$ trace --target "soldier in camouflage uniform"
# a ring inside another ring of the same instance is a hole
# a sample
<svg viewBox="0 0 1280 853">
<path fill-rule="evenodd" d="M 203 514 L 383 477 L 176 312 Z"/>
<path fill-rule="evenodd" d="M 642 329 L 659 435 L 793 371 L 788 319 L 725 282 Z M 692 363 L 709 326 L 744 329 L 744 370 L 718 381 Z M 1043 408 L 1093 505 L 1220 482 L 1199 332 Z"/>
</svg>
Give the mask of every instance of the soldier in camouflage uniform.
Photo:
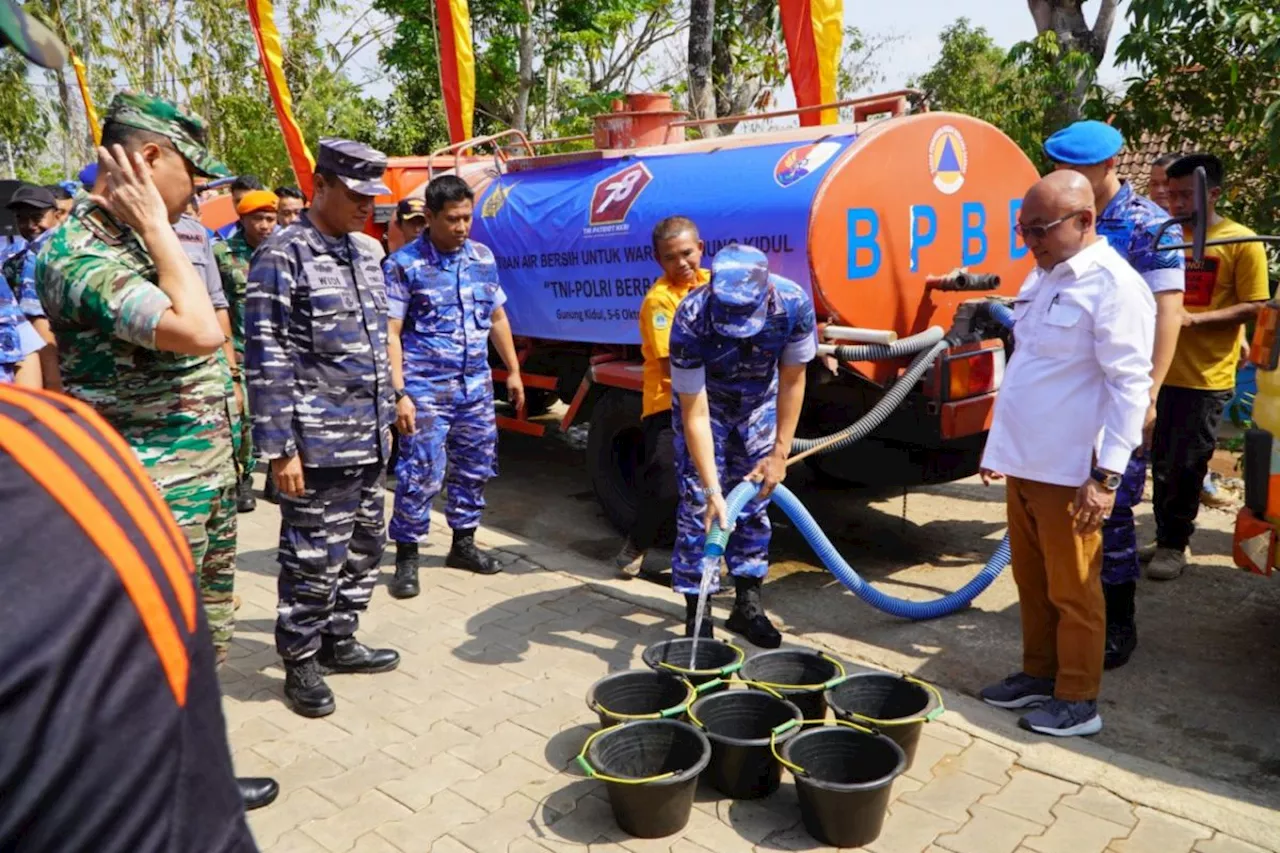
<svg viewBox="0 0 1280 853">
<path fill-rule="evenodd" d="M 236 526 L 228 396 L 230 377 L 218 352 L 224 341 L 206 285 L 188 259 L 174 227 L 194 194 L 194 174 L 212 176 L 227 174 L 205 149 L 203 124 L 163 100 L 122 92 L 112 102 L 104 122 L 97 194 L 82 198 L 36 259 L 35 281 L 57 342 L 65 392 L 90 404 L 119 431 L 138 456 L 173 513 L 191 549 L 218 659 L 225 661 L 234 626 L 233 594 Z"/>
<path fill-rule="evenodd" d="M 726 527 L 724 491 L 744 479 L 763 483 L 761 491 L 738 518 L 724 556 L 735 582 L 736 601 L 725 627 L 758 646 L 776 649 L 782 639 L 763 611 L 759 593 L 767 571 L 770 530 L 766 503 L 775 485 L 783 480 L 804 393 L 806 364 L 816 355 L 816 319 L 811 301 L 796 283 L 769 273 L 767 257 L 757 249 L 734 244 L 721 249 L 714 258 L 711 281 L 683 298 L 674 317 L 670 346 L 676 461 L 681 494 L 673 559 L 673 588 L 687 597 L 686 636 L 693 636 L 699 587 L 704 573 L 711 573 L 713 590 L 719 586 L 719 559 L 704 556 L 705 535 L 714 520 Z M 711 636 L 711 619 L 703 614 L 703 636 Z"/>
<path fill-rule="evenodd" d="M 239 215 L 239 226 L 226 241 L 218 241 L 214 244 L 213 253 L 224 290 L 229 302 L 230 331 L 234 348 L 233 379 L 244 388 L 239 398 L 242 426 L 235 434 L 235 450 L 240 481 L 238 489 L 238 507 L 241 512 L 253 511 L 256 503 L 252 490 L 252 475 L 254 468 L 254 453 L 252 437 L 252 420 L 247 409 L 248 393 L 240 371 L 244 358 L 244 306 L 250 262 L 253 252 L 275 230 L 278 200 L 274 193 L 263 190 L 254 190 L 244 194 L 236 208 Z"/>
<path fill-rule="evenodd" d="M 245 306 L 246 362 L 255 444 L 268 461 L 280 494 L 279 597 L 276 643 L 286 668 L 285 698 L 294 712 L 310 718 L 332 714 L 336 702 L 321 672 L 383 672 L 397 667 L 400 656 L 392 649 L 369 649 L 355 638 L 359 615 L 368 606 L 384 546 L 384 479 L 394 405 L 387 355 L 387 299 L 377 262 L 351 238 L 372 212 L 374 197 L 390 191 L 381 182 L 386 156 L 357 142 L 325 138 L 319 143 L 313 206 L 295 224 L 275 232 L 253 255 Z"/>
<path fill-rule="evenodd" d="M 0 279 L 0 383 L 16 383 L 29 387 L 42 387 L 41 365 L 37 353 L 46 345 L 24 315 L 8 284 Z"/>
<path fill-rule="evenodd" d="M 427 538 L 431 502 L 447 482 L 448 496 L 446 515 L 454 537 L 445 565 L 487 574 L 501 571 L 497 562 L 477 549 L 474 538 L 484 505 L 483 486 L 496 472 L 497 433 L 488 352 L 491 339 L 508 369 L 508 397 L 517 408 L 523 404 L 524 392 L 496 262 L 490 249 L 469 239 L 474 199 L 469 186 L 455 175 L 433 179 L 426 191 L 427 226 L 417 238 L 383 262 L 391 315 L 389 349 L 397 402 L 397 425 L 401 438 L 394 509 L 389 531 L 397 545 L 396 575 L 390 587 L 391 595 L 404 598 L 418 594 L 418 544 Z"/>
</svg>

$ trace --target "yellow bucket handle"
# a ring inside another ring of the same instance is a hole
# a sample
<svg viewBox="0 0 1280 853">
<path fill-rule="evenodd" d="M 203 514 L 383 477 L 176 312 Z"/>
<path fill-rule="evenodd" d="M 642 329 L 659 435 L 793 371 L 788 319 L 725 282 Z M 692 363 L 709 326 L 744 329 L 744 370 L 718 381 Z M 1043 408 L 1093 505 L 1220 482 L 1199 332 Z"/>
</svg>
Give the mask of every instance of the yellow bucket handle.
<svg viewBox="0 0 1280 853">
<path fill-rule="evenodd" d="M 687 691 L 684 700 L 679 704 L 658 712 L 637 715 L 614 712 L 596 701 L 594 695 L 589 705 L 590 709 L 598 713 L 602 712 L 606 715 L 616 719 L 628 721 L 666 719 L 674 717 L 686 712 L 696 696 L 695 688 L 687 679 L 679 678 L 685 685 Z"/>
<path fill-rule="evenodd" d="M 920 686 L 932 694 L 937 701 L 937 706 L 926 715 L 892 720 L 883 720 L 852 712 L 845 712 L 851 716 L 870 723 L 877 728 L 932 722 L 942 715 L 946 710 L 940 693 L 935 686 L 908 675 L 904 674 L 900 676 L 903 680 Z"/>
<path fill-rule="evenodd" d="M 871 729 L 843 720 L 802 720 L 798 721 L 793 719 L 781 724 L 770 732 L 770 749 L 776 759 L 796 775 L 808 775 L 806 770 L 782 757 L 776 748 L 776 736 L 797 726 L 808 725 L 818 725 L 822 726 L 835 725 L 848 727 L 867 734 L 876 735 L 877 733 Z"/>
<path fill-rule="evenodd" d="M 617 784 L 634 785 L 649 783 L 675 777 L 676 773 L 671 771 L 655 776 L 637 779 L 624 779 L 600 774 L 590 763 L 586 757 L 590 744 L 598 737 L 611 729 L 613 727 L 599 729 L 587 738 L 575 760 L 588 777 Z"/>
<path fill-rule="evenodd" d="M 725 642 L 724 644 L 735 651 L 738 655 L 738 659 L 734 662 L 718 669 L 704 670 L 695 670 L 682 667 L 663 661 L 658 663 L 659 667 L 669 669 L 686 676 L 691 675 L 714 675 L 723 677 L 736 672 L 741 668 L 745 660 L 745 651 L 738 646 Z"/>
<path fill-rule="evenodd" d="M 695 691 L 699 693 L 721 684 L 741 684 L 749 686 L 757 686 L 775 698 L 784 699 L 782 695 L 766 685 L 755 682 L 738 679 L 728 682 L 717 679 L 698 686 Z M 692 723 L 703 730 L 707 728 L 695 714 L 691 703 L 686 714 Z"/>
<path fill-rule="evenodd" d="M 838 675 L 823 683 L 803 685 L 787 684 L 755 681 L 751 683 L 762 687 L 766 686 L 779 690 L 815 691 L 819 689 L 828 689 L 845 680 L 847 676 L 845 667 L 840 661 L 824 653 L 819 653 L 820 657 L 832 663 L 838 671 Z"/>
</svg>

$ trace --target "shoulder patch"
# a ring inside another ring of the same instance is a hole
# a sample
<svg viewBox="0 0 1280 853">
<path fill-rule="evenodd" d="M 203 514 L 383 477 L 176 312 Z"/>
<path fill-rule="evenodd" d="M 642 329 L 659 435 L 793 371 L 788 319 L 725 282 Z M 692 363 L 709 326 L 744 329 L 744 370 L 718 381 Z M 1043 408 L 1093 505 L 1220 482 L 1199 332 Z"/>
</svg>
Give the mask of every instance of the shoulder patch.
<svg viewBox="0 0 1280 853">
<path fill-rule="evenodd" d="M 659 311 L 654 313 L 653 322 L 654 328 L 658 330 L 666 330 L 670 324 L 670 315 L 665 311 Z"/>
</svg>

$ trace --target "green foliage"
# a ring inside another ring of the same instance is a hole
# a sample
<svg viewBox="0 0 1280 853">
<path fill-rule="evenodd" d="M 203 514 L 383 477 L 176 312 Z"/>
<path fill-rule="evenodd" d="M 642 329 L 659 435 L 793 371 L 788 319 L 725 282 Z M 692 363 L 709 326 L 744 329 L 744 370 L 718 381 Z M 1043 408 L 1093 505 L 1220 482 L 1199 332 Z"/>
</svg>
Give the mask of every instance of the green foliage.
<svg viewBox="0 0 1280 853">
<path fill-rule="evenodd" d="M 10 174 L 29 179 L 35 179 L 36 158 L 44 151 L 44 141 L 49 131 L 48 119 L 40 108 L 35 91 L 28 78 L 25 60 L 14 50 L 4 50 L 0 55 L 0 162 Z"/>
<path fill-rule="evenodd" d="M 1042 170 L 1049 166 L 1042 152 L 1043 139 L 1065 123 L 1062 114 L 1077 97 L 1078 80 L 1083 79 L 1086 93 L 1093 93 L 1094 62 L 1087 54 L 1063 50 L 1054 31 L 1049 30 L 1006 51 L 998 46 L 983 27 L 974 27 L 967 18 L 961 18 L 940 33 L 941 53 L 931 69 L 910 83 L 921 90 L 930 108 L 965 113 L 992 123 L 1013 139 Z M 1094 100 L 1086 103 L 1086 113 L 1092 109 Z"/>
<path fill-rule="evenodd" d="M 1117 45 L 1116 58 L 1137 67 L 1116 122 L 1132 138 L 1145 131 L 1156 139 L 1166 139 L 1171 150 L 1198 149 L 1221 156 L 1228 172 L 1222 210 L 1262 233 L 1276 233 L 1280 228 L 1280 114 L 1280 10 L 1271 0 L 1206 0 L 1194 3 L 1167 3 L 1156 0 L 1130 0 L 1131 31 Z"/>
</svg>

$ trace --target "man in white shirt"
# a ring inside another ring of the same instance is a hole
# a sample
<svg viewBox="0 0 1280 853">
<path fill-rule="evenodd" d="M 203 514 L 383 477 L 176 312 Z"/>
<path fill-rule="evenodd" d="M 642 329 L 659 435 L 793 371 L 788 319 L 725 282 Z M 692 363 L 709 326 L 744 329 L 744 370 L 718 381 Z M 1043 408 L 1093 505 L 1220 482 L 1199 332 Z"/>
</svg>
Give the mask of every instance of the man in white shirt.
<svg viewBox="0 0 1280 853">
<path fill-rule="evenodd" d="M 982 691 L 984 702 L 1006 708 L 1038 707 L 1019 721 L 1024 729 L 1056 736 L 1089 735 L 1103 727 L 1096 703 L 1102 677 L 1106 621 L 1101 581 L 1101 525 L 1108 515 L 1131 453 L 1140 445 L 1150 389 L 1155 317 L 1154 297 L 1140 275 L 1097 234 L 1095 202 L 1089 181 L 1075 171 L 1058 171 L 1041 180 L 1026 194 L 1017 227 L 1038 263 L 1015 300 L 1015 348 L 999 397 L 982 464 L 984 482 L 1007 476 L 1007 502 L 1014 577 L 1018 587 L 1023 631 L 1023 670 Z"/>
</svg>

